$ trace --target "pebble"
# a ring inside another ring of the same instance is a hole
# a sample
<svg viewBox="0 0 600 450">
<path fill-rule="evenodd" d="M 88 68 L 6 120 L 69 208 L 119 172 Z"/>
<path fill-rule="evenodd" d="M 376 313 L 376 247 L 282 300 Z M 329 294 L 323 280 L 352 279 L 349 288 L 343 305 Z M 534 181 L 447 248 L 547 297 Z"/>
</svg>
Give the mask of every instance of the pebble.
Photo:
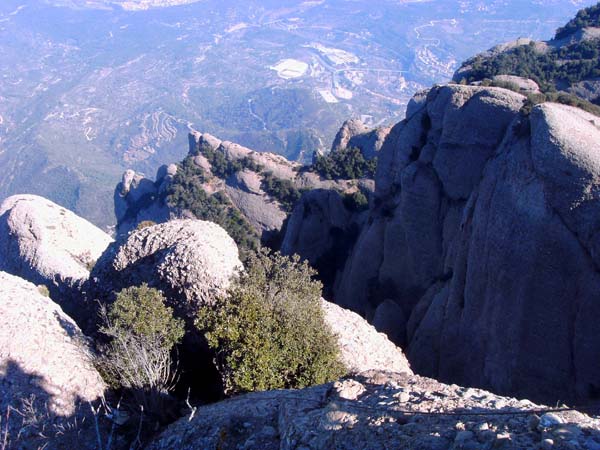
<svg viewBox="0 0 600 450">
<path fill-rule="evenodd" d="M 496 439 L 493 444 L 491 448 L 498 449 L 507 449 L 512 447 L 512 441 L 509 433 L 502 433 L 496 435 Z"/>
<path fill-rule="evenodd" d="M 406 392 L 403 391 L 396 394 L 395 395 L 395 396 L 400 403 L 405 403 L 410 401 L 410 394 L 407 392 Z"/>
<path fill-rule="evenodd" d="M 528 422 L 528 427 L 530 431 L 536 431 L 538 428 L 540 424 L 540 418 L 538 415 L 534 414 L 529 417 Z"/>
<path fill-rule="evenodd" d="M 487 422 L 483 422 L 483 423 L 476 424 L 474 428 L 477 431 L 485 431 L 489 430 L 489 426 Z"/>
<path fill-rule="evenodd" d="M 540 419 L 540 425 L 545 428 L 546 428 L 561 424 L 563 423 L 563 421 L 560 417 L 553 413 L 547 413 L 543 415 L 542 415 Z"/>
<path fill-rule="evenodd" d="M 334 387 L 337 391 L 339 397 L 348 400 L 355 400 L 366 391 L 365 387 L 359 382 L 352 379 L 348 379 L 350 380 L 338 381 L 334 384 Z"/>
<path fill-rule="evenodd" d="M 554 441 L 551 439 L 544 439 L 541 444 L 541 448 L 544 450 L 548 450 L 552 449 L 554 445 Z"/>
</svg>

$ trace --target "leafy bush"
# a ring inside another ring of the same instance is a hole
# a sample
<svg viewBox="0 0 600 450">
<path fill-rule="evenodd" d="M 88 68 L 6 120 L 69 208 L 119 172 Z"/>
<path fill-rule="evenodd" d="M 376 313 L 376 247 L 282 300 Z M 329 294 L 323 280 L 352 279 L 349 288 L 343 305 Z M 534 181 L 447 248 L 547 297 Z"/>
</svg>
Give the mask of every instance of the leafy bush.
<svg viewBox="0 0 600 450">
<path fill-rule="evenodd" d="M 216 363 L 223 377 L 226 393 L 231 393 L 286 388 L 300 388 L 329 381 L 341 376 L 345 370 L 339 359 L 339 351 L 335 337 L 327 327 L 320 304 L 321 283 L 311 279 L 315 273 L 306 262 L 300 262 L 298 256 L 288 257 L 263 249 L 250 255 L 247 262 L 247 270 L 230 289 L 227 296 L 217 301 L 215 305 L 200 312 L 197 322 L 198 328 L 204 332 L 209 344 L 216 352 Z"/>
<path fill-rule="evenodd" d="M 377 161 L 376 157 L 370 160 L 366 160 L 359 148 L 347 148 L 328 153 L 324 155 L 317 155 L 312 168 L 323 177 L 327 179 L 348 179 L 369 178 L 373 177 L 376 169 Z"/>
<path fill-rule="evenodd" d="M 367 209 L 369 204 L 367 196 L 360 190 L 357 190 L 356 192 L 349 194 L 344 195 L 343 202 L 347 209 L 357 212 L 361 212 Z"/>
<path fill-rule="evenodd" d="M 262 169 L 262 166 L 254 162 L 251 158 L 247 157 L 242 158 L 232 161 L 228 160 L 223 152 L 214 150 L 211 148 L 205 147 L 199 150 L 204 155 L 211 165 L 211 170 L 214 175 L 220 178 L 224 179 L 233 174 L 245 169 L 249 169 L 259 173 Z"/>
<path fill-rule="evenodd" d="M 99 361 L 99 368 L 109 383 L 116 387 L 124 388 L 132 392 L 137 403 L 143 405 L 146 411 L 160 413 L 165 398 L 174 385 L 176 375 L 173 370 L 171 351 L 184 335 L 184 325 L 182 320 L 174 318 L 172 309 L 165 305 L 165 300 L 160 292 L 143 284 L 142 286 L 127 288 L 118 293 L 115 302 L 108 307 L 101 307 L 100 314 L 102 325 L 99 331 L 108 338 L 108 343 L 101 348 L 102 355 Z"/>
<path fill-rule="evenodd" d="M 300 198 L 305 190 L 297 189 L 291 181 L 287 179 L 281 179 L 276 177 L 270 172 L 263 173 L 262 189 L 267 193 L 278 200 L 287 212 L 291 212 L 296 203 Z"/>
<path fill-rule="evenodd" d="M 223 194 L 217 193 L 209 196 L 202 186 L 207 180 L 203 170 L 195 165 L 192 158 L 186 158 L 181 164 L 168 189 L 166 202 L 173 207 L 188 210 L 199 219 L 215 222 L 224 228 L 240 248 L 242 259 L 248 250 L 256 249 L 259 245 L 259 239 L 258 235 L 241 213 L 237 210 Z"/>
</svg>

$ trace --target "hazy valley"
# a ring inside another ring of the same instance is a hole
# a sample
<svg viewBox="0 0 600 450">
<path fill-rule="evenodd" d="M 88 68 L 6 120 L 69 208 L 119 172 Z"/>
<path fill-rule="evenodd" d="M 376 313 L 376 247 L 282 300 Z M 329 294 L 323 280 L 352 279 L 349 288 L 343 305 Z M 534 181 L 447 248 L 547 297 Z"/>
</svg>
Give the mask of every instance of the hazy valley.
<svg viewBox="0 0 600 450">
<path fill-rule="evenodd" d="M 315 149 L 328 149 L 336 131 L 345 119 L 356 116 L 369 125 L 389 124 L 402 118 L 409 99 L 418 89 L 449 79 L 461 60 L 492 45 L 521 36 L 545 39 L 579 7 L 593 2 L 521 1 L 351 2 L 230 2 L 226 8 L 217 2 L 99 1 L 7 1 L 0 4 L 0 167 L 0 198 L 20 191 L 41 194 L 77 212 L 102 226 L 115 224 L 110 200 L 113 187 L 125 168 L 132 168 L 152 176 L 160 165 L 181 159 L 187 151 L 187 133 L 192 128 L 262 151 L 273 151 L 293 160 L 309 160 Z M 180 6 L 144 10 L 140 7 L 189 2 Z"/>
</svg>

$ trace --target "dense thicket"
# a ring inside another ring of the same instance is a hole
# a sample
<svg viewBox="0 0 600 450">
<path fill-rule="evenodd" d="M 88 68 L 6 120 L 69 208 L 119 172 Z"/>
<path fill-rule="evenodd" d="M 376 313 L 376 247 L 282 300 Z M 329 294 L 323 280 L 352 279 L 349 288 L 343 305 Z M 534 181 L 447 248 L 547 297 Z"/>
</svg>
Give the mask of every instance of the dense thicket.
<svg viewBox="0 0 600 450">
<path fill-rule="evenodd" d="M 292 181 L 287 179 L 281 179 L 274 176 L 272 172 L 267 172 L 263 174 L 263 179 L 261 187 L 266 193 L 278 200 L 286 212 L 291 212 L 296 203 L 300 198 L 305 190 L 297 189 Z"/>
<path fill-rule="evenodd" d="M 587 27 L 600 27 L 600 2 L 598 4 L 581 10 L 577 13 L 576 17 L 571 20 L 564 26 L 558 29 L 555 36 L 556 39 L 561 39 L 566 37 L 578 30 Z"/>
<path fill-rule="evenodd" d="M 556 90 L 558 84 L 574 84 L 585 79 L 600 76 L 600 41 L 592 40 L 572 44 L 556 49 L 551 49 L 544 53 L 536 51 L 535 44 L 523 45 L 490 57 L 478 56 L 467 62 L 472 68 L 466 81 L 470 82 L 486 79 L 490 79 L 497 75 L 504 74 L 514 75 L 531 79 L 538 83 L 542 91 L 547 92 Z"/>
<path fill-rule="evenodd" d="M 287 388 L 300 388 L 333 380 L 344 374 L 345 369 L 340 360 L 336 339 L 326 324 L 320 304 L 321 283 L 312 279 L 315 273 L 306 262 L 300 262 L 297 255 L 290 258 L 277 253 L 273 254 L 264 249 L 250 255 L 247 261 L 246 271 L 228 292 L 227 296 L 220 299 L 211 307 L 202 309 L 197 322 L 198 328 L 204 332 L 209 344 L 216 352 L 216 363 L 222 376 L 227 393 L 232 393 Z"/>
<path fill-rule="evenodd" d="M 324 155 L 317 155 L 312 168 L 323 177 L 327 179 L 348 179 L 373 178 L 376 168 L 377 162 L 376 158 L 369 160 L 364 157 L 360 149 L 352 147 L 330 152 Z"/>
</svg>

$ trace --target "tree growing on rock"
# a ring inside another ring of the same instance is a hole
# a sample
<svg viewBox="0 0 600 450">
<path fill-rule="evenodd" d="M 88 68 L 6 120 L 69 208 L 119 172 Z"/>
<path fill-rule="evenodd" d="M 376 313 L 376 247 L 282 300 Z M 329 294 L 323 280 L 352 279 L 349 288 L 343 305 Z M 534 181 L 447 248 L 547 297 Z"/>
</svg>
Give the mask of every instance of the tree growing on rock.
<svg viewBox="0 0 600 450">
<path fill-rule="evenodd" d="M 301 388 L 330 381 L 344 374 L 345 369 L 339 358 L 339 351 L 335 337 L 325 323 L 323 312 L 320 306 L 321 283 L 312 279 L 316 272 L 305 262 L 300 262 L 298 255 L 289 257 L 263 249 L 250 255 L 247 262 L 247 269 L 228 291 L 227 295 L 222 297 L 211 307 L 201 310 L 197 323 L 198 328 L 204 332 L 209 344 L 216 352 L 216 364 L 222 375 L 226 394 L 286 388 Z"/>
<path fill-rule="evenodd" d="M 107 381 L 115 387 L 122 388 L 132 393 L 136 402 L 149 412 L 160 414 L 169 393 L 173 388 L 176 380 L 176 373 L 171 355 L 174 346 L 180 342 L 184 334 L 184 325 L 181 319 L 174 318 L 172 308 L 165 305 L 165 300 L 161 292 L 144 284 L 138 287 L 125 288 L 117 294 L 116 301 L 108 307 L 102 306 L 100 312 L 102 325 L 99 331 L 108 338 L 108 342 L 102 349 L 102 355 L 99 360 L 99 366 Z"/>
</svg>

